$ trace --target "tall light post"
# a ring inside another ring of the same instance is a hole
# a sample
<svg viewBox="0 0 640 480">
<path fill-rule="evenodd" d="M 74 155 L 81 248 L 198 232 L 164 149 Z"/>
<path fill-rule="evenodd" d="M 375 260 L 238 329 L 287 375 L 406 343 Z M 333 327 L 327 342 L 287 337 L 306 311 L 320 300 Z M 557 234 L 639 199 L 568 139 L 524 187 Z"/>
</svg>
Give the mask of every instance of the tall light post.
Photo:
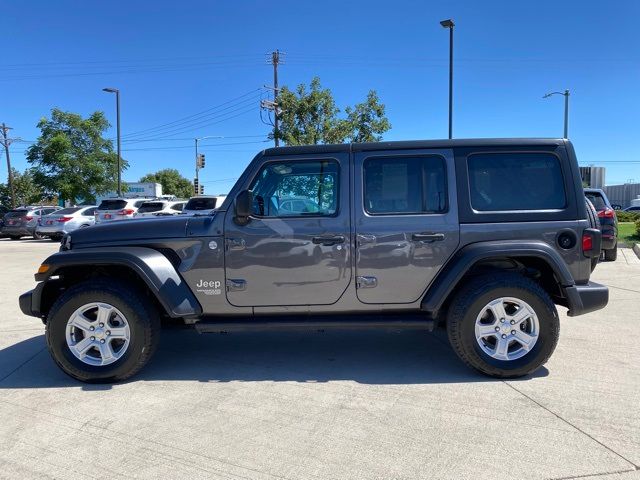
<svg viewBox="0 0 640 480">
<path fill-rule="evenodd" d="M 103 91 L 116 94 L 116 104 L 117 126 L 117 190 L 118 196 L 121 197 L 122 195 L 121 180 L 121 141 L 120 118 L 120 93 L 119 89 L 113 88 L 103 88 Z"/>
<path fill-rule="evenodd" d="M 201 137 L 194 138 L 195 144 L 195 175 L 196 173 L 194 185 L 197 186 L 195 193 L 195 196 L 199 196 L 200 192 L 199 179 L 199 172 L 200 168 L 204 168 L 202 167 L 199 161 L 198 152 L 198 145 L 200 140 L 211 139 L 213 138 L 218 139 L 226 138 L 223 136 L 205 136 Z"/>
<path fill-rule="evenodd" d="M 448 134 L 448 138 L 452 140 L 452 125 L 453 127 L 452 119 L 453 111 L 452 113 L 453 105 L 453 43 L 454 27 L 455 25 L 452 19 L 448 19 L 440 22 L 441 26 L 445 28 L 449 29 L 449 107 Z"/>
<path fill-rule="evenodd" d="M 565 97 L 564 120 L 564 138 L 568 138 L 568 128 L 569 106 L 569 99 L 570 93 L 568 89 L 563 92 L 551 92 L 544 95 L 543 98 L 548 98 L 554 95 L 562 95 Z"/>
</svg>

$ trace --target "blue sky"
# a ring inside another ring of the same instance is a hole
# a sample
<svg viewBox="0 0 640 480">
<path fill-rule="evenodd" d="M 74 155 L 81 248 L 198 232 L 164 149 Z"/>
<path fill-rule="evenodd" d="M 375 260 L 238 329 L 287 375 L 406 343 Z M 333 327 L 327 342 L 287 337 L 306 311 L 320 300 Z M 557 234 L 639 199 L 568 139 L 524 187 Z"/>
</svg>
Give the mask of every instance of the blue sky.
<svg viewBox="0 0 640 480">
<path fill-rule="evenodd" d="M 85 114 L 103 109 L 115 126 L 115 99 L 101 88 L 114 86 L 121 90 L 123 155 L 131 163 L 123 178 L 132 181 L 160 168 L 175 167 L 190 179 L 193 175 L 193 136 L 226 136 L 201 142 L 208 162 L 200 177 L 209 194 L 226 192 L 256 152 L 272 143 L 263 143 L 270 128 L 261 122 L 258 107 L 261 86 L 272 83 L 272 71 L 265 54 L 277 48 L 286 53 L 279 75 L 281 85 L 295 86 L 318 75 L 341 107 L 361 101 L 370 89 L 377 90 L 393 126 L 385 140 L 444 138 L 447 134 L 448 33 L 438 24 L 443 18 L 455 19 L 454 137 L 562 137 L 563 97 L 541 98 L 548 91 L 571 89 L 570 134 L 581 163 L 607 166 L 607 184 L 640 179 L 639 129 L 640 41 L 637 34 L 640 2 L 550 1 L 523 2 L 507 1 L 293 1 L 263 2 L 159 1 L 95 2 L 60 0 L 55 2 L 43 1 L 2 2 L 4 66 L 0 67 L 0 120 L 13 127 L 12 135 L 31 141 L 37 138 L 36 122 L 54 107 Z M 26 169 L 25 143 L 12 144 L 14 167 Z M 6 164 L 2 159 L 0 177 L 6 179 Z"/>
</svg>

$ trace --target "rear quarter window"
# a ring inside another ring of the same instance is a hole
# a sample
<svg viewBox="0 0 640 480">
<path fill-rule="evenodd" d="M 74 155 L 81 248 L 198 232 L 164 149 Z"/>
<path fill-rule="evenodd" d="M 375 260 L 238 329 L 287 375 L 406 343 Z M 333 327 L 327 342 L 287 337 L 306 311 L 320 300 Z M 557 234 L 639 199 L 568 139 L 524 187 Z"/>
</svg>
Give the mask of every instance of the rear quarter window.
<svg viewBox="0 0 640 480">
<path fill-rule="evenodd" d="M 481 153 L 469 155 L 467 161 L 471 207 L 477 211 L 511 211 L 556 210 L 565 208 L 567 203 L 562 170 L 559 159 L 555 155 L 547 153 L 504 152 L 506 153 Z"/>
<path fill-rule="evenodd" d="M 189 200 L 184 208 L 186 210 L 205 210 L 214 209 L 216 206 L 216 198 L 193 198 Z"/>
</svg>

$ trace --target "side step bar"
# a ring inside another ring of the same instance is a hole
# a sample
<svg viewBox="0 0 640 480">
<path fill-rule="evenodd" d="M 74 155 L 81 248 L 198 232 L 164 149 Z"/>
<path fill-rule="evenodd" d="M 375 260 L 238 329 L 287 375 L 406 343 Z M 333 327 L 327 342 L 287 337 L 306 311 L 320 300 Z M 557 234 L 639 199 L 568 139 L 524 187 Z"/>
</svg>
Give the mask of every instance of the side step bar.
<svg viewBox="0 0 640 480">
<path fill-rule="evenodd" d="M 262 319 L 249 318 L 245 320 L 239 319 L 215 321 L 211 320 L 203 320 L 194 324 L 195 329 L 200 333 L 222 333 L 252 331 L 279 331 L 302 330 L 315 330 L 320 331 L 332 329 L 339 330 L 357 330 L 378 329 L 401 330 L 414 330 L 433 331 L 435 324 L 434 320 L 421 317 L 400 318 L 394 317 L 387 319 L 374 318 L 368 319 L 352 319 L 346 318 L 342 320 L 336 319 L 319 319 L 304 317 L 298 317 L 290 319 L 278 319 L 266 317 Z"/>
</svg>

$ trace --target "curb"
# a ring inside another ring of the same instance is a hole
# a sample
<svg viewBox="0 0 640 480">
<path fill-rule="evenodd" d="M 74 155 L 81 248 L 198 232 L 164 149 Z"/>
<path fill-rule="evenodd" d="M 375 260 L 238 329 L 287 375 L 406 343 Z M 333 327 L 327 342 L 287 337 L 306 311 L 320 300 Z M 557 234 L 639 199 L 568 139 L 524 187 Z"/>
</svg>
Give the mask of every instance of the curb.
<svg viewBox="0 0 640 480">
<path fill-rule="evenodd" d="M 633 243 L 632 249 L 638 258 L 640 259 L 640 244 L 635 243 L 634 245 Z"/>
</svg>

